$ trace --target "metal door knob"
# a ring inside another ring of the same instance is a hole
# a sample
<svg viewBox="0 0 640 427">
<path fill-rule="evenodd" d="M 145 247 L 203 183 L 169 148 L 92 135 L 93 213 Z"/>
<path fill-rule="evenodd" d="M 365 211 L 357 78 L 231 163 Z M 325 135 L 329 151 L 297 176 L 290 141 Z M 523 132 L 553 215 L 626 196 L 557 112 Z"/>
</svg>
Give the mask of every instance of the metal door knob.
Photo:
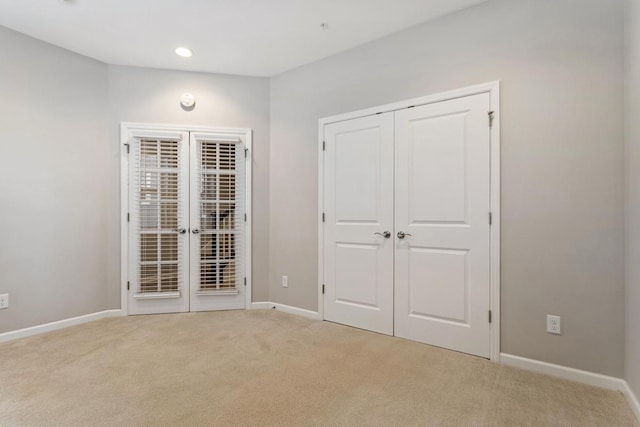
<svg viewBox="0 0 640 427">
<path fill-rule="evenodd" d="M 389 231 L 384 231 L 383 233 L 377 232 L 373 233 L 376 235 L 379 235 L 387 239 L 390 238 L 391 234 Z"/>
<path fill-rule="evenodd" d="M 412 236 L 411 234 L 403 232 L 404 231 L 400 231 L 397 233 L 397 237 L 400 239 L 404 239 L 407 236 Z"/>
<path fill-rule="evenodd" d="M 192 231 L 193 234 L 199 234 L 200 232 L 201 231 L 197 228 L 193 228 Z"/>
<path fill-rule="evenodd" d="M 174 230 L 176 231 L 176 232 L 180 234 L 184 234 L 188 231 L 184 228 L 178 228 Z"/>
</svg>

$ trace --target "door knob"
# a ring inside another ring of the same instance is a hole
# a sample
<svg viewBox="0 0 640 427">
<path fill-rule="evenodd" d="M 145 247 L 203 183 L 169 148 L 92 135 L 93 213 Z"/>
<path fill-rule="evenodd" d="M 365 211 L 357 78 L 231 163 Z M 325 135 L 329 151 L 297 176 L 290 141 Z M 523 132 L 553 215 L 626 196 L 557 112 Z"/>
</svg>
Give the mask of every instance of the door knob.
<svg viewBox="0 0 640 427">
<path fill-rule="evenodd" d="M 174 230 L 176 231 L 176 232 L 180 234 L 184 234 L 188 231 L 184 228 L 178 228 Z"/>
<path fill-rule="evenodd" d="M 387 239 L 390 238 L 391 234 L 389 231 L 384 231 L 383 233 L 377 232 L 373 233 L 376 235 L 379 235 Z"/>
<path fill-rule="evenodd" d="M 193 228 L 192 231 L 193 234 L 199 234 L 200 232 L 201 231 L 197 228 Z"/>
<path fill-rule="evenodd" d="M 404 231 L 400 231 L 397 233 L 397 237 L 400 239 L 404 239 L 407 236 L 412 236 L 411 234 L 403 232 Z"/>
</svg>

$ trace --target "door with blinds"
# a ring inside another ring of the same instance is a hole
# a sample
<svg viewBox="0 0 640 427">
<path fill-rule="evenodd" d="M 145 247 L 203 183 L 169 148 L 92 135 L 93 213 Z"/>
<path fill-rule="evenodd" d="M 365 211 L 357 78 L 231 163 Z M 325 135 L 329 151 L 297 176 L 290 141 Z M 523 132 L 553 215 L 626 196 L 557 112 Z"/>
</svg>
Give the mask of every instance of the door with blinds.
<svg viewBox="0 0 640 427">
<path fill-rule="evenodd" d="M 190 301 L 191 311 L 245 308 L 244 287 L 244 259 L 240 255 L 244 253 L 245 197 L 245 169 L 244 144 L 240 138 L 206 133 L 192 133 L 190 137 L 191 157 L 194 161 L 191 168 L 191 214 Z"/>
<path fill-rule="evenodd" d="M 143 314 L 232 309 L 244 309 L 246 304 L 247 216 L 247 137 L 244 133 L 222 132 L 155 131 L 142 129 L 131 133 L 125 140 L 128 150 L 128 194 L 127 231 L 128 245 L 127 298 L 129 314 Z"/>
</svg>

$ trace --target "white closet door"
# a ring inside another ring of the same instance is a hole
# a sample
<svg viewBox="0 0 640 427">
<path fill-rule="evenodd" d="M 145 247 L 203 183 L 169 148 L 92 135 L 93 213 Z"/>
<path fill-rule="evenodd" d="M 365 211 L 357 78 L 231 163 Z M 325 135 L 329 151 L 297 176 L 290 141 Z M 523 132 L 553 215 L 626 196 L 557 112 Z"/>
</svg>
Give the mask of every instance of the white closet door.
<svg viewBox="0 0 640 427">
<path fill-rule="evenodd" d="M 325 197 L 324 252 L 324 318 L 328 320 L 386 334 L 393 334 L 393 249 L 394 239 L 391 235 L 393 223 L 393 112 L 325 125 L 324 180 Z M 389 232 L 389 237 L 384 237 L 384 231 Z"/>
<path fill-rule="evenodd" d="M 242 138 L 222 134 L 202 133 L 191 133 L 191 140 L 191 290 L 191 311 L 238 309 L 245 308 L 245 220 L 245 146 Z"/>
<path fill-rule="evenodd" d="M 188 226 L 189 168 L 188 134 L 181 132 L 164 132 L 155 136 L 133 138 L 129 142 L 132 159 L 129 169 L 129 207 L 130 211 L 129 232 L 129 314 L 139 314 L 179 312 L 189 311 L 189 283 L 188 270 L 189 250 L 187 230 Z"/>
<path fill-rule="evenodd" d="M 397 111 L 395 117 L 395 243 L 395 335 L 405 338 L 485 357 L 490 357 L 490 327 L 489 322 L 490 284 L 490 161 L 489 94 L 481 94 L 463 98 Z"/>
</svg>

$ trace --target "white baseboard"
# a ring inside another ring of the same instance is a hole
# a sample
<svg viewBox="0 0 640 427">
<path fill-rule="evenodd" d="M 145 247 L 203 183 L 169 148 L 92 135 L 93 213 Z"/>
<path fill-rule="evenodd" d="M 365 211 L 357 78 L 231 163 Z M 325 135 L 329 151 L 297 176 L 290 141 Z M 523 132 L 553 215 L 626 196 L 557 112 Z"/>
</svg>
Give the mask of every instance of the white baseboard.
<svg viewBox="0 0 640 427">
<path fill-rule="evenodd" d="M 269 302 L 252 302 L 251 305 L 251 309 L 272 309 L 274 306 L 275 305 Z"/>
<path fill-rule="evenodd" d="M 509 354 L 501 353 L 500 358 L 501 362 L 506 365 L 565 379 L 585 384 L 604 388 L 612 390 L 625 391 L 626 382 L 622 379 L 568 367 L 526 358 Z"/>
<path fill-rule="evenodd" d="M 278 303 L 268 302 L 254 302 L 250 305 L 252 309 L 273 309 L 281 311 L 286 313 L 300 316 L 308 318 L 315 320 L 322 320 L 318 312 L 308 310 L 286 305 Z"/>
<path fill-rule="evenodd" d="M 640 423 L 640 402 L 635 394 L 626 381 L 625 383 L 625 389 L 623 392 L 625 396 L 636 416 Z"/>
<path fill-rule="evenodd" d="M 559 365 L 549 363 L 508 354 L 501 353 L 500 360 L 504 365 L 511 366 L 527 370 L 573 381 L 585 384 L 622 392 L 631 407 L 639 422 L 640 422 L 640 403 L 628 384 L 624 379 L 609 376 Z"/>
<path fill-rule="evenodd" d="M 119 309 L 114 309 L 112 310 L 107 310 L 53 322 L 8 332 L 0 334 L 0 343 L 6 342 L 39 334 L 65 328 L 106 318 L 121 316 L 123 312 Z"/>
</svg>

